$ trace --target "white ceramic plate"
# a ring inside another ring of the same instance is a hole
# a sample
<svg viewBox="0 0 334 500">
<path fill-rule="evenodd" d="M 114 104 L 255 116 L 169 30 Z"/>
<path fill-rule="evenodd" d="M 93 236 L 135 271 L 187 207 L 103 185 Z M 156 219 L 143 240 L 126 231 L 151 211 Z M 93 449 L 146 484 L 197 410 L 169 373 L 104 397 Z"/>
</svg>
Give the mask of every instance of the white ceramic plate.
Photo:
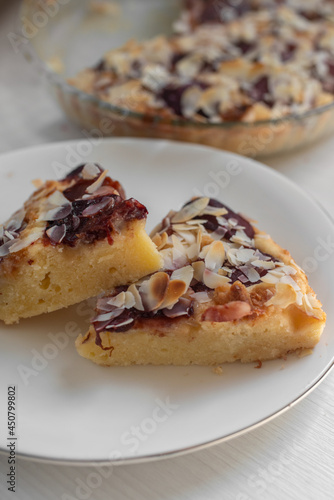
<svg viewBox="0 0 334 500">
<path fill-rule="evenodd" d="M 97 366 L 78 356 L 74 347 L 73 326 L 85 332 L 90 308 L 83 305 L 21 322 L 15 327 L 0 326 L 0 447 L 6 451 L 6 402 L 8 385 L 17 385 L 17 416 L 18 436 L 17 451 L 24 456 L 45 460 L 81 463 L 150 460 L 188 451 L 232 437 L 273 417 L 289 407 L 314 387 L 330 368 L 334 355 L 333 323 L 334 277 L 332 249 L 317 251 L 322 241 L 334 241 L 334 230 L 331 222 L 314 201 L 290 181 L 263 165 L 242 157 L 203 147 L 150 140 L 111 139 L 54 144 L 2 156 L 0 166 L 0 215 L 3 220 L 15 210 L 32 191 L 30 180 L 54 178 L 71 166 L 87 160 L 100 162 L 126 186 L 127 194 L 135 197 L 148 206 L 150 213 L 148 223 L 150 228 L 173 207 L 178 208 L 190 197 L 201 194 L 217 197 L 236 210 L 248 214 L 259 221 L 259 226 L 270 233 L 283 247 L 288 247 L 299 264 L 307 263 L 318 269 L 308 277 L 328 313 L 328 323 L 321 340 L 311 356 L 263 363 L 262 369 L 254 369 L 255 364 L 223 366 L 223 374 L 219 377 L 208 367 L 150 367 L 106 368 Z M 31 369 L 22 376 L 23 369 Z M 323 260 L 316 262 L 317 254 Z"/>
</svg>

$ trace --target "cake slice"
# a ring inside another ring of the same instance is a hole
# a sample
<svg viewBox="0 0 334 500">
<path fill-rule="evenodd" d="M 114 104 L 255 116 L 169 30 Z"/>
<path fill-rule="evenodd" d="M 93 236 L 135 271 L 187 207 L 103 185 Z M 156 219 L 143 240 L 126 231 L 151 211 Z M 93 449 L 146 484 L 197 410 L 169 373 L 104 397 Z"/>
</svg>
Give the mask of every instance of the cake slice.
<svg viewBox="0 0 334 500">
<path fill-rule="evenodd" d="M 121 185 L 107 176 L 107 172 L 94 163 L 87 163 L 76 168 L 60 181 L 46 181 L 25 203 L 23 209 L 15 213 L 0 229 L 0 319 L 9 325 L 21 319 L 34 316 L 72 305 L 123 283 L 129 283 L 161 268 L 161 257 L 145 230 L 147 211 L 144 205 L 132 198 L 126 199 Z"/>
<path fill-rule="evenodd" d="M 212 365 L 239 360 L 243 362 L 260 361 L 282 357 L 295 350 L 313 348 L 319 340 L 325 324 L 326 315 L 309 284 L 305 274 L 296 264 L 289 253 L 276 244 L 269 236 L 255 228 L 251 222 L 219 202 L 208 198 L 198 198 L 185 205 L 179 212 L 170 212 L 153 234 L 153 241 L 157 244 L 164 261 L 164 269 L 128 286 L 118 288 L 98 300 L 95 316 L 87 335 L 77 337 L 76 346 L 80 355 L 102 365 L 152 364 L 157 365 Z"/>
</svg>

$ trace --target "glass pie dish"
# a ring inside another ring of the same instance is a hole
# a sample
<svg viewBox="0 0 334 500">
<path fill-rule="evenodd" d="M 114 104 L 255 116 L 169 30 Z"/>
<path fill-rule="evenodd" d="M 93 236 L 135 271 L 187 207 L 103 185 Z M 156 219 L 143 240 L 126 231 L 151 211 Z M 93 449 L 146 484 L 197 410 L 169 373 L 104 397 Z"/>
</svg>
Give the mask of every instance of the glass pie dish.
<svg viewBox="0 0 334 500">
<path fill-rule="evenodd" d="M 253 157 L 267 156 L 304 146 L 334 132 L 334 102 L 314 108 L 300 114 L 291 114 L 278 118 L 253 122 L 233 121 L 218 123 L 201 122 L 177 117 L 167 117 L 152 113 L 144 113 L 133 111 L 125 107 L 117 106 L 70 85 L 67 80 L 83 69 L 95 65 L 106 51 L 120 46 L 131 38 L 142 40 L 162 33 L 168 34 L 181 9 L 182 2 L 178 0 L 143 0 L 139 3 L 132 0 L 123 0 L 119 2 L 84 0 L 24 0 L 21 9 L 19 33 L 30 41 L 21 45 L 24 53 L 47 76 L 46 80 L 57 102 L 71 120 L 79 125 L 85 133 L 97 136 L 125 136 L 169 139 L 207 145 Z"/>
</svg>

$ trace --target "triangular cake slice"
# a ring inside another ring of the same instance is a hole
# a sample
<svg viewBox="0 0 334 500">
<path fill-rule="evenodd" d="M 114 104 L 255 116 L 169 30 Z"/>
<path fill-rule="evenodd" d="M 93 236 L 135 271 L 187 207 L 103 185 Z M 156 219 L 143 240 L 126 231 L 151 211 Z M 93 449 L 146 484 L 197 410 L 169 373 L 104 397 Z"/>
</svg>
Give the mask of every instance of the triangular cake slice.
<svg viewBox="0 0 334 500">
<path fill-rule="evenodd" d="M 117 288 L 114 292 L 99 299 L 90 330 L 85 336 L 78 337 L 76 344 L 79 354 L 99 364 L 106 365 L 152 364 L 157 365 L 212 365 L 239 360 L 243 362 L 259 361 L 281 357 L 299 349 L 310 349 L 316 345 L 324 328 L 326 316 L 308 282 L 305 274 L 295 263 L 288 251 L 282 249 L 266 234 L 260 231 L 248 220 L 217 201 L 207 198 L 198 198 L 185 205 L 179 212 L 171 212 L 156 229 L 153 238 L 164 260 L 164 269 L 128 287 Z"/>
<path fill-rule="evenodd" d="M 46 181 L 25 203 L 23 209 L 15 213 L 0 229 L 0 318 L 8 324 L 16 323 L 21 318 L 30 317 L 72 305 L 121 284 L 134 281 L 159 269 L 161 265 L 161 257 L 145 230 L 147 211 L 143 205 L 134 199 L 126 199 L 121 185 L 109 177 L 106 171 L 96 164 L 89 163 L 78 167 L 60 181 Z"/>
</svg>

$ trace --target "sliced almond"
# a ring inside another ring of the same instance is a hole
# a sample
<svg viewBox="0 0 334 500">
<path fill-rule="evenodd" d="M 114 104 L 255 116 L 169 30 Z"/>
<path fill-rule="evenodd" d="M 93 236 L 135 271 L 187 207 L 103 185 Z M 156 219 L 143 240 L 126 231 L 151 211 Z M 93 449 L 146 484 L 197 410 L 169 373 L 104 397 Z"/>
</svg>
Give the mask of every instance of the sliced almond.
<svg viewBox="0 0 334 500">
<path fill-rule="evenodd" d="M 153 311 L 159 309 L 165 298 L 167 292 L 169 281 L 169 277 L 167 273 L 163 272 L 158 272 L 153 274 L 150 279 L 143 283 L 140 287 L 140 291 L 144 308 L 147 311 Z"/>
<path fill-rule="evenodd" d="M 312 294 L 308 293 L 310 294 L 303 294 L 302 299 L 302 308 L 307 314 L 308 315 L 320 319 L 323 317 L 323 312 L 322 312 L 320 303 L 318 302 Z M 315 304 L 318 307 L 314 307 Z"/>
<path fill-rule="evenodd" d="M 206 198 L 198 198 L 184 207 L 171 218 L 172 223 L 179 223 L 188 221 L 201 214 L 208 204 L 210 200 L 209 198 Z"/>
<path fill-rule="evenodd" d="M 96 164 L 92 163 L 87 163 L 84 167 L 81 172 L 82 178 L 88 180 L 96 178 L 100 173 L 100 169 Z"/>
<path fill-rule="evenodd" d="M 63 195 L 63 193 L 58 190 L 56 190 L 48 197 L 46 201 L 49 206 L 54 207 L 59 207 L 59 208 L 63 206 L 70 205 L 70 201 Z"/>
<path fill-rule="evenodd" d="M 134 307 L 136 303 L 136 301 L 134 296 L 129 290 L 125 292 L 125 295 L 124 306 L 126 309 L 130 309 Z"/>
<path fill-rule="evenodd" d="M 209 234 L 211 235 L 207 234 L 203 234 L 202 236 L 201 245 L 202 249 L 203 247 L 211 244 L 214 240 L 215 239 L 211 237 L 212 235 L 212 233 Z"/>
<path fill-rule="evenodd" d="M 159 307 L 160 308 L 171 308 L 179 299 L 186 292 L 187 286 L 186 288 L 186 283 L 181 280 L 175 279 L 169 282 L 169 283 L 167 292 L 163 302 L 162 303 Z"/>
<path fill-rule="evenodd" d="M 195 234 L 191 231 L 177 231 L 177 235 L 181 237 L 184 242 L 188 245 L 191 245 L 195 243 L 196 242 L 196 238 Z"/>
<path fill-rule="evenodd" d="M 124 308 L 125 300 L 125 292 L 122 292 L 120 293 L 114 297 L 110 298 L 110 300 L 108 300 L 108 304 L 118 308 Z"/>
<path fill-rule="evenodd" d="M 280 278 L 274 275 L 270 272 L 260 278 L 262 282 L 270 284 L 274 284 L 278 283 Z"/>
<path fill-rule="evenodd" d="M 158 245 L 158 250 L 159 250 L 165 247 L 165 246 L 168 242 L 168 236 L 167 232 L 163 232 L 160 236 L 161 236 L 161 241 L 159 247 Z"/>
<path fill-rule="evenodd" d="M 194 274 L 194 270 L 192 266 L 190 265 L 189 265 L 176 270 L 172 273 L 170 280 L 182 280 L 186 285 L 186 291 L 188 288 L 193 278 Z"/>
<path fill-rule="evenodd" d="M 86 189 L 86 193 L 91 194 L 92 194 L 98 189 L 101 187 L 108 172 L 107 171 L 103 171 L 97 180 L 93 183 Z"/>
<path fill-rule="evenodd" d="M 198 261 L 191 264 L 194 270 L 194 277 L 197 281 L 202 282 L 203 282 L 203 276 L 205 268 L 205 263 L 202 261 Z"/>
<path fill-rule="evenodd" d="M 206 255 L 205 260 L 205 264 L 206 268 L 212 271 L 216 272 L 222 267 L 225 257 L 225 251 L 224 244 L 220 241 L 215 241 L 209 245 L 209 249 Z"/>
<path fill-rule="evenodd" d="M 219 226 L 216 230 L 210 233 L 210 238 L 214 240 L 221 240 L 225 235 L 227 231 L 227 229 L 223 227 Z"/>
<path fill-rule="evenodd" d="M 208 205 L 201 214 L 205 215 L 222 216 L 227 214 L 229 212 L 223 207 L 216 207 L 210 206 Z"/>
<path fill-rule="evenodd" d="M 275 263 L 272 261 L 258 260 L 254 260 L 253 262 L 252 260 L 252 265 L 258 268 L 269 270 L 274 269 L 275 267 Z"/>
<path fill-rule="evenodd" d="M 10 247 L 9 250 L 10 253 L 15 253 L 23 249 L 28 247 L 44 235 L 44 230 L 41 228 L 35 228 L 35 229 L 31 231 L 29 235 L 24 238 L 16 240 Z"/>
<path fill-rule="evenodd" d="M 265 303 L 266 306 L 271 306 L 269 305 L 277 306 L 283 309 L 287 308 L 291 304 L 296 302 L 297 294 L 295 290 L 291 285 L 278 282 L 275 286 L 276 291 L 272 298 Z"/>
<path fill-rule="evenodd" d="M 141 297 L 137 288 L 136 285 L 133 284 L 129 286 L 128 291 L 133 295 L 135 303 L 134 302 L 134 306 L 137 310 L 141 311 L 144 311 L 144 307 L 143 306 Z"/>
<path fill-rule="evenodd" d="M 214 289 L 224 285 L 230 281 L 228 277 L 219 275 L 207 269 L 205 269 L 203 275 L 203 283 L 209 288 Z"/>
</svg>

